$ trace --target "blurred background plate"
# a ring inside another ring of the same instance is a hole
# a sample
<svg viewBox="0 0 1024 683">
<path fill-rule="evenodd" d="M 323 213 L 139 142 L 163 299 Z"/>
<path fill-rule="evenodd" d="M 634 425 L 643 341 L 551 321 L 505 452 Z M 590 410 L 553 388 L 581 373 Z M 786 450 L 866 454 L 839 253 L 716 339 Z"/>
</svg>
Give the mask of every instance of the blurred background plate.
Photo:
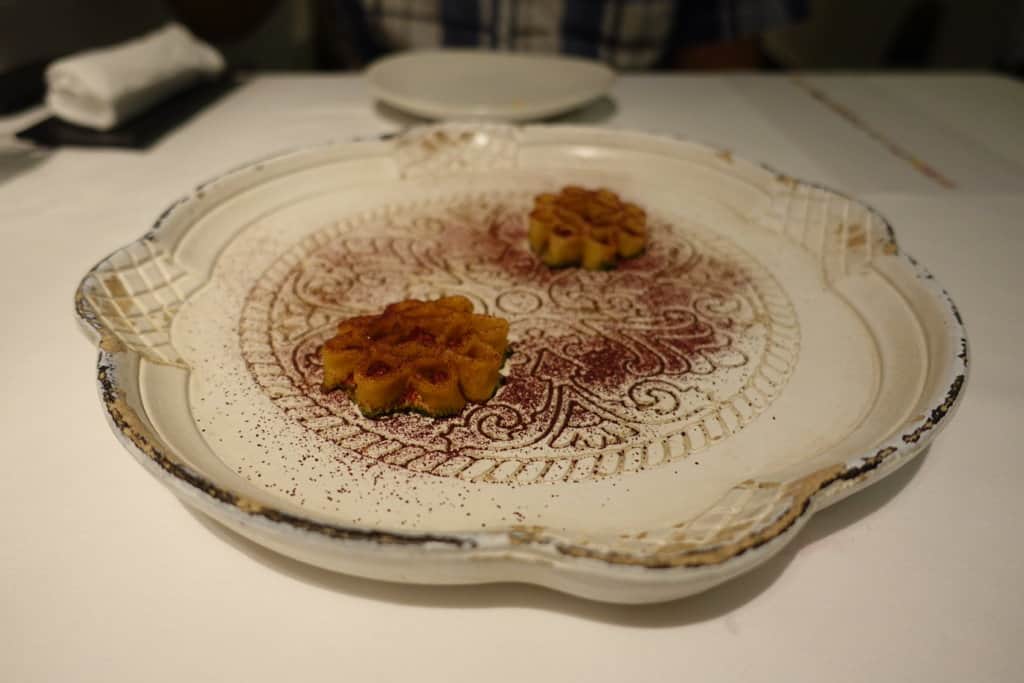
<svg viewBox="0 0 1024 683">
<path fill-rule="evenodd" d="M 599 62 L 577 58 L 501 53 L 472 50 L 437 50 L 412 52 L 379 60 L 369 67 L 366 74 L 374 97 L 387 104 L 412 114 L 431 119 L 470 119 L 500 121 L 525 121 L 546 118 L 572 110 L 606 93 L 616 78 L 613 70 Z"/>
</svg>

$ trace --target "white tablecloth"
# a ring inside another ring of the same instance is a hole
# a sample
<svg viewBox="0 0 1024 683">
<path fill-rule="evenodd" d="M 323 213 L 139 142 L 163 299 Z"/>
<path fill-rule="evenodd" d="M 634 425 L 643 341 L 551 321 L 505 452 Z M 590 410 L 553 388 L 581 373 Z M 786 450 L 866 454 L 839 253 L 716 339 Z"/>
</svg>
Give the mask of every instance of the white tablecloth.
<svg viewBox="0 0 1024 683">
<path fill-rule="evenodd" d="M 1012 430 L 1024 417 L 1022 259 L 1024 252 L 1024 86 L 984 75 L 804 76 L 642 76 L 621 78 L 610 98 L 572 117 L 581 122 L 685 134 L 855 195 L 876 206 L 895 224 L 900 241 L 950 289 L 966 318 L 972 344 L 972 373 L 960 413 L 925 456 L 875 486 L 816 516 L 796 541 L 763 568 L 710 592 L 681 602 L 638 608 L 599 605 L 523 585 L 444 588 L 397 586 L 329 574 L 271 554 L 190 513 L 123 451 L 104 422 L 95 388 L 95 351 L 78 331 L 70 305 L 79 277 L 100 257 L 140 235 L 169 202 L 218 172 L 286 147 L 398 129 L 402 118 L 371 105 L 364 81 L 355 77 L 291 75 L 255 77 L 145 152 L 65 148 L 47 154 L 0 141 L 0 298 L 3 455 L 0 483 L 0 679 L 12 681 L 150 681 L 522 680 L 1021 681 L 1024 554 L 1024 454 Z M 11 131 L 31 115 L 0 121 L 0 133 Z"/>
</svg>

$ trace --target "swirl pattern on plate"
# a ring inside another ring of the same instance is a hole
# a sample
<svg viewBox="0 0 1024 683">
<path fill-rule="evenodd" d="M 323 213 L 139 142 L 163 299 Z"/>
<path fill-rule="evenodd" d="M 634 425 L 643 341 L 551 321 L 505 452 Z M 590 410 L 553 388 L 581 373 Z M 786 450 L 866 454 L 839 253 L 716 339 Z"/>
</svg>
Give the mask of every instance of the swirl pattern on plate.
<svg viewBox="0 0 1024 683">
<path fill-rule="evenodd" d="M 771 403 L 791 373 L 799 352 L 799 328 L 791 304 L 773 277 L 751 256 L 719 234 L 651 218 L 648 251 L 611 272 L 548 269 L 534 257 L 525 238 L 530 195 L 489 193 L 386 206 L 345 219 L 306 237 L 267 270 L 248 294 L 239 327 L 242 353 L 255 380 L 279 409 L 340 449 L 339 457 L 369 458 L 415 471 L 481 482 L 520 484 L 583 480 L 658 466 L 700 451 L 742 429 Z M 321 393 L 320 345 L 330 337 L 338 320 L 378 309 L 392 301 L 459 294 L 470 298 L 478 310 L 509 319 L 513 353 L 505 367 L 505 381 L 491 400 L 442 421 L 418 415 L 396 415 L 375 421 L 365 418 L 342 396 Z"/>
</svg>

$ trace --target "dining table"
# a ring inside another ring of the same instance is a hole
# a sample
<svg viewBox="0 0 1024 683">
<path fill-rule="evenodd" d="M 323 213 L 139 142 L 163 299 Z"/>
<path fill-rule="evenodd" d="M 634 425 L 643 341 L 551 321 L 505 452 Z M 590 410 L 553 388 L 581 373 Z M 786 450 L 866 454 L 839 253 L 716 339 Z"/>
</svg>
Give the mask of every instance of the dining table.
<svg viewBox="0 0 1024 683">
<path fill-rule="evenodd" d="M 333 573 L 266 550 L 184 505 L 131 458 L 109 428 L 97 393 L 97 348 L 78 328 L 72 298 L 83 275 L 104 256 L 142 235 L 171 202 L 224 171 L 295 147 L 393 134 L 423 122 L 374 100 L 362 74 L 258 72 L 241 75 L 238 85 L 144 148 L 39 146 L 14 138 L 14 133 L 49 115 L 43 106 L 0 117 L 0 298 L 3 456 L 0 480 L 0 679 L 20 683 L 51 681 L 580 681 L 1020 681 L 1024 665 L 1020 636 L 1024 619 L 1024 456 L 1013 426 L 1024 421 L 1024 267 L 1024 85 L 1008 76 L 979 72 L 799 72 L 621 74 L 607 95 L 542 125 L 583 125 L 666 134 L 704 142 L 861 200 L 887 217 L 903 249 L 924 264 L 956 301 L 969 335 L 970 370 L 959 411 L 927 450 L 891 475 L 815 515 L 795 539 L 764 565 L 696 596 L 648 605 L 609 605 L 522 583 L 440 586 L 391 583 Z"/>
</svg>

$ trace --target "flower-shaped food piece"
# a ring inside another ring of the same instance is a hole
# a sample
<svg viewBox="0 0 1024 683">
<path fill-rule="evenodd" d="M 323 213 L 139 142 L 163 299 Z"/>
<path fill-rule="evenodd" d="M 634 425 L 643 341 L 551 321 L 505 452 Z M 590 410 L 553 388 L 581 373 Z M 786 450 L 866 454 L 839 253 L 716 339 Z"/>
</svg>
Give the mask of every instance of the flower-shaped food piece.
<svg viewBox="0 0 1024 683">
<path fill-rule="evenodd" d="M 606 189 L 590 190 L 576 186 L 567 186 L 557 194 L 546 193 L 535 196 L 534 207 L 529 216 L 528 240 L 532 250 L 550 267 L 559 267 L 582 264 L 585 269 L 594 270 L 614 268 L 619 258 L 631 258 L 639 255 L 645 248 L 647 235 L 646 214 L 638 205 L 623 201 L 614 193 Z"/>
<path fill-rule="evenodd" d="M 388 305 L 382 314 L 350 318 L 339 323 L 336 335 L 325 342 L 321 350 L 324 371 L 323 390 L 328 391 L 340 388 L 347 390 L 363 414 L 369 417 L 410 409 L 435 417 L 451 415 L 460 412 L 467 402 L 483 402 L 492 396 L 498 385 L 507 349 L 508 322 L 501 318 L 473 313 L 472 303 L 464 297 L 454 296 L 430 301 L 408 300 Z"/>
</svg>

